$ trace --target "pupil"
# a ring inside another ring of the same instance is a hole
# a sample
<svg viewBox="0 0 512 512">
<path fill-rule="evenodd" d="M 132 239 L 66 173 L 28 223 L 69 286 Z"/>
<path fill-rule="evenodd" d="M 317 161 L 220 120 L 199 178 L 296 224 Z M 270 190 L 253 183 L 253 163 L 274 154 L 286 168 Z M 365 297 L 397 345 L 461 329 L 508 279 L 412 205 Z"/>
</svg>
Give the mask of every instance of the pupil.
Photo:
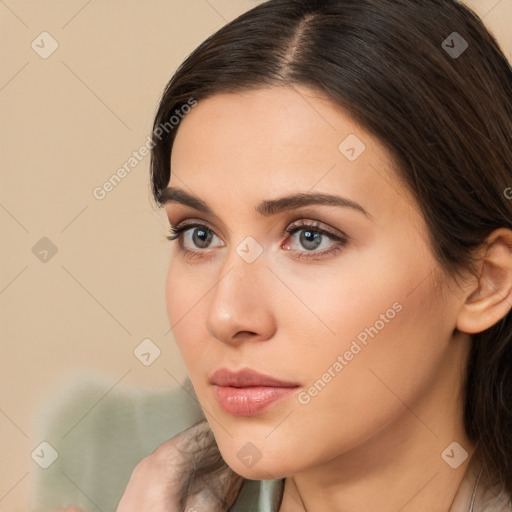
<svg viewBox="0 0 512 512">
<path fill-rule="evenodd" d="M 194 242 L 197 246 L 201 247 L 201 244 L 206 242 L 205 247 L 209 241 L 211 237 L 211 234 L 208 234 L 207 230 L 196 228 L 193 235 Z M 200 243 L 195 243 L 198 242 Z"/>
</svg>

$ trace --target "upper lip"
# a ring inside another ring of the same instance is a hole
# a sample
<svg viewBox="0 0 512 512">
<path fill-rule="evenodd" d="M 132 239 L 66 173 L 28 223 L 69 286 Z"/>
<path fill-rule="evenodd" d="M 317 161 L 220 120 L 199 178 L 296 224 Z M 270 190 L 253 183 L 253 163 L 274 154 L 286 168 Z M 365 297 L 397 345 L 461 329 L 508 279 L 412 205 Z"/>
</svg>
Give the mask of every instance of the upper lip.
<svg viewBox="0 0 512 512">
<path fill-rule="evenodd" d="M 247 368 L 237 371 L 232 371 L 225 368 L 221 368 L 213 373 L 210 379 L 210 383 L 220 386 L 239 387 L 253 387 L 257 386 L 276 387 L 296 387 L 300 385 L 297 383 L 281 381 L 270 376 L 262 374 L 251 369 Z"/>
</svg>

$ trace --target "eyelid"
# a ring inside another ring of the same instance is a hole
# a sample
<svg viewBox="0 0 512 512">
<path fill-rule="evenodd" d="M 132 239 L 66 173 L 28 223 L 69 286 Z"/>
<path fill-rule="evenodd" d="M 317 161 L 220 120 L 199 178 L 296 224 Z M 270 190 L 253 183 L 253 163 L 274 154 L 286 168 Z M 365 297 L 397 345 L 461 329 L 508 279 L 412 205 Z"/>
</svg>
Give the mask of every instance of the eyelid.
<svg viewBox="0 0 512 512">
<path fill-rule="evenodd" d="M 322 222 L 317 220 L 301 218 L 301 219 L 292 222 L 285 230 L 285 232 L 289 233 L 294 230 L 298 231 L 298 230 L 306 228 L 312 228 L 332 237 L 336 239 L 348 239 L 349 237 L 342 231 L 338 229 L 332 228 L 326 225 Z"/>
<path fill-rule="evenodd" d="M 207 228 L 215 234 L 219 238 L 223 239 L 223 235 L 221 231 L 220 236 L 217 234 L 218 230 L 212 226 L 209 222 L 202 219 L 191 217 L 187 217 L 180 221 L 173 225 L 173 224 L 169 219 L 170 229 L 173 230 L 181 230 L 182 228 L 203 227 L 203 226 Z"/>
<path fill-rule="evenodd" d="M 348 235 L 339 229 L 330 227 L 323 222 L 310 218 L 304 217 L 300 217 L 296 219 L 298 220 L 288 221 L 287 226 L 284 230 L 284 232 L 288 232 L 293 227 L 314 227 L 325 232 L 331 236 L 348 239 Z M 169 219 L 170 229 L 173 230 L 180 230 L 183 228 L 202 227 L 206 227 L 219 237 L 217 234 L 217 229 L 213 227 L 209 222 L 202 219 L 191 218 L 187 218 L 174 224 Z"/>
</svg>

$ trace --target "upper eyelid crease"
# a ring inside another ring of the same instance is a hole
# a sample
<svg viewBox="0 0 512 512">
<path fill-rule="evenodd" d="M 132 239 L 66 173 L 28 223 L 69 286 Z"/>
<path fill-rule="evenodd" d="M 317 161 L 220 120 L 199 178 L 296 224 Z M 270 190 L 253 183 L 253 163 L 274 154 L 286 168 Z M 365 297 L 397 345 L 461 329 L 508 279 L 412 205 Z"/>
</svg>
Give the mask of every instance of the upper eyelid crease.
<svg viewBox="0 0 512 512">
<path fill-rule="evenodd" d="M 254 210 L 264 216 L 270 216 L 281 212 L 315 204 L 333 206 L 346 207 L 363 214 L 369 219 L 374 220 L 374 217 L 359 204 L 347 198 L 328 194 L 318 193 L 300 193 L 283 197 L 278 199 L 262 201 Z M 168 187 L 159 193 L 158 203 L 162 206 L 172 202 L 179 203 L 190 207 L 198 211 L 212 216 L 216 218 L 219 218 L 205 202 L 183 190 L 178 188 Z"/>
</svg>

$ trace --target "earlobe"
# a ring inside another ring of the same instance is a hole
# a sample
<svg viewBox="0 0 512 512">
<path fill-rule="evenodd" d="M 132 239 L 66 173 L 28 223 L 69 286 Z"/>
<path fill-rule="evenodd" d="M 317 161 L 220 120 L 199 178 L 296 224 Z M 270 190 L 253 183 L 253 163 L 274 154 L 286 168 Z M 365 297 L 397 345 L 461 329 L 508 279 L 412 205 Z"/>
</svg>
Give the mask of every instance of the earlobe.
<svg viewBox="0 0 512 512">
<path fill-rule="evenodd" d="M 512 230 L 501 228 L 492 232 L 487 238 L 483 253 L 482 260 L 479 265 L 480 275 L 473 280 L 473 286 L 469 290 L 458 316 L 456 326 L 459 331 L 472 334 L 481 332 L 491 327 L 505 317 L 512 308 Z"/>
</svg>

